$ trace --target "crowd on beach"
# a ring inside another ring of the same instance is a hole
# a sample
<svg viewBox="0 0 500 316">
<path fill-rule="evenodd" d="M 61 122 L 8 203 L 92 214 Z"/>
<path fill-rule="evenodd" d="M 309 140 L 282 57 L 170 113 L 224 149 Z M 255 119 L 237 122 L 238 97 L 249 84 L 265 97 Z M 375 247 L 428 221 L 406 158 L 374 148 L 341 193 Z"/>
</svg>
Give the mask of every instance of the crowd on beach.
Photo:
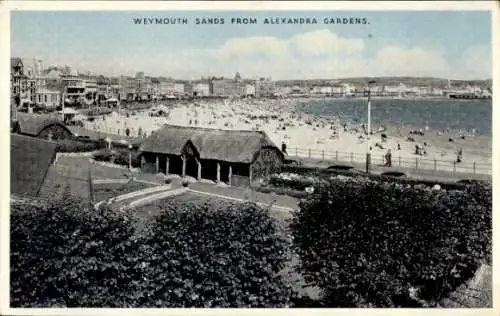
<svg viewBox="0 0 500 316">
<path fill-rule="evenodd" d="M 335 117 L 321 117 L 302 113 L 296 110 L 295 105 L 303 99 L 261 99 L 227 100 L 202 100 L 189 103 L 172 103 L 167 106 L 158 104 L 146 110 L 122 109 L 105 116 L 96 117 L 92 122 L 85 121 L 85 127 L 93 130 L 136 137 L 145 137 L 165 124 L 222 129 L 264 131 L 277 144 L 288 153 L 292 148 L 309 149 L 320 149 L 330 151 L 340 151 L 348 153 L 364 153 L 368 150 L 374 154 L 384 156 L 386 165 L 392 166 L 391 156 L 396 152 L 397 156 L 411 158 L 420 156 L 433 159 L 462 162 L 466 156 L 468 160 L 489 163 L 491 159 L 471 148 L 464 156 L 464 149 L 475 142 L 475 130 L 467 134 L 458 134 L 451 130 L 432 131 L 429 127 L 395 126 L 372 125 L 370 133 L 365 123 L 343 121 Z"/>
</svg>

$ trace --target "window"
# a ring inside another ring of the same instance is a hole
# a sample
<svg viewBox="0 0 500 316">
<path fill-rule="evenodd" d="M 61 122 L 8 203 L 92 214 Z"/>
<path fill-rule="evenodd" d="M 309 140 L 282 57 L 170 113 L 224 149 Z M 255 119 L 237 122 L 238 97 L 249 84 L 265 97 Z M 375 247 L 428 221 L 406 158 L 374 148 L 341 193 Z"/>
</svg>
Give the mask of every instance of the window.
<svg viewBox="0 0 500 316">
<path fill-rule="evenodd" d="M 47 103 L 47 96 L 45 93 L 44 98 L 45 103 Z"/>
</svg>

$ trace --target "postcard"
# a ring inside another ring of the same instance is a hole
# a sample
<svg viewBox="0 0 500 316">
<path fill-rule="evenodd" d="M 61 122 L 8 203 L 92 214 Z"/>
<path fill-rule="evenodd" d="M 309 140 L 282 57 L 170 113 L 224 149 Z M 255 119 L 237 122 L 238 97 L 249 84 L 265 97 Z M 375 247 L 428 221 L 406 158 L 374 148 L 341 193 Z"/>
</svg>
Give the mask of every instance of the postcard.
<svg viewBox="0 0 500 316">
<path fill-rule="evenodd" d="M 8 1 L 2 8 L 8 35 L 5 39 L 4 98 L 5 124 L 10 124 L 9 145 L 10 192 L 6 192 L 5 257 L 10 258 L 2 271 L 5 293 L 2 307 L 8 314 L 112 312 L 114 308 L 127 308 L 127 312 L 149 312 L 189 308 L 189 312 L 234 312 L 233 308 L 267 308 L 266 312 L 300 312 L 298 308 L 367 311 L 379 308 L 483 309 L 493 313 L 493 254 L 494 102 L 497 90 L 494 54 L 498 9 L 491 2 L 419 4 L 417 10 L 409 3 L 344 3 L 158 2 L 117 4 L 109 2 L 40 3 Z"/>
</svg>

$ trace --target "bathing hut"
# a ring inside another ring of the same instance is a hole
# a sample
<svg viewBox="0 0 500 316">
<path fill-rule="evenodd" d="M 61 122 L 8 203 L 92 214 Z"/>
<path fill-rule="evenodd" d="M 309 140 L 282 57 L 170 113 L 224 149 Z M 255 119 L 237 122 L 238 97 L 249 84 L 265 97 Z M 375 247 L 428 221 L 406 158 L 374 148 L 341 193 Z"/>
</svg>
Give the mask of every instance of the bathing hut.
<svg viewBox="0 0 500 316">
<path fill-rule="evenodd" d="M 139 150 L 141 154 L 141 164 L 143 171 L 194 177 L 199 180 L 206 179 L 218 182 L 224 182 L 230 185 L 248 185 L 259 179 L 265 178 L 278 171 L 284 158 L 283 154 L 264 132 L 258 131 L 237 131 L 165 125 L 143 141 Z"/>
</svg>

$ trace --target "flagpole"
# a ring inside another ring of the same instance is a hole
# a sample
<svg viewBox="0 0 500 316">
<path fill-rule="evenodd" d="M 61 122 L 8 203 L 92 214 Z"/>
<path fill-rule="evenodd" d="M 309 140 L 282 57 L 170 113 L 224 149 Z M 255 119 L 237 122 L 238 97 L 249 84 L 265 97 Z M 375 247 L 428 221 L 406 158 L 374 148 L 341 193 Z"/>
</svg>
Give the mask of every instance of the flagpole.
<svg viewBox="0 0 500 316">
<path fill-rule="evenodd" d="M 371 134 L 371 85 L 376 82 L 371 80 L 368 84 L 368 94 L 367 115 L 367 126 L 366 147 L 366 173 L 370 173 L 371 157 L 370 147 L 369 143 Z"/>
<path fill-rule="evenodd" d="M 369 143 L 371 127 L 371 91 L 369 86 L 368 95 L 367 114 L 367 134 L 366 149 L 368 153 L 369 151 Z"/>
</svg>

